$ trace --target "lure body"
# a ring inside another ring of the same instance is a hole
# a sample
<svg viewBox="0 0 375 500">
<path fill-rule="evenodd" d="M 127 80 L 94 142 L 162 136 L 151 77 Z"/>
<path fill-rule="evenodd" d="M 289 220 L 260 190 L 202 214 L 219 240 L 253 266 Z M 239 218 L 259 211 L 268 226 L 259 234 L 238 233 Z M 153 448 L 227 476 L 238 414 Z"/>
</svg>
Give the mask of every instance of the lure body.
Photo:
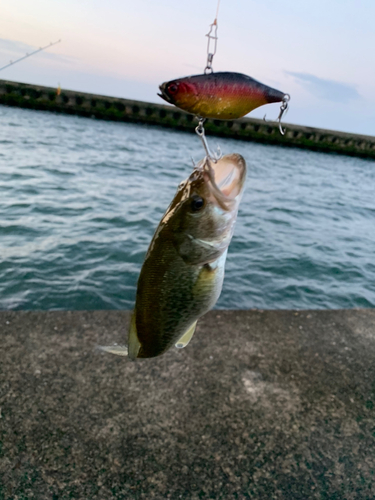
<svg viewBox="0 0 375 500">
<path fill-rule="evenodd" d="M 287 94 L 265 85 L 246 75 L 232 72 L 216 72 L 209 74 L 196 75 L 165 82 L 159 87 L 162 92 L 158 95 L 168 102 L 186 111 L 202 118 L 223 119 L 239 119 L 258 107 L 266 104 L 280 102 L 284 100 Z"/>
</svg>

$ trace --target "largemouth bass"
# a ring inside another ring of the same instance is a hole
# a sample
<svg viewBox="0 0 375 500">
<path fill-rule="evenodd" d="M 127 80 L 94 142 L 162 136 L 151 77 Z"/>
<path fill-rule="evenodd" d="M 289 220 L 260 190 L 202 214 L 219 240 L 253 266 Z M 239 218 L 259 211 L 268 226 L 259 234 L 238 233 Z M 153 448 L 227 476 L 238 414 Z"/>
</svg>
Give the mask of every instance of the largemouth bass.
<svg viewBox="0 0 375 500">
<path fill-rule="evenodd" d="M 214 306 L 221 292 L 224 275 L 224 268 L 228 247 L 231 240 L 246 176 L 246 166 L 244 158 L 236 153 L 225 156 L 216 163 L 212 163 L 206 158 L 198 163 L 189 177 L 181 183 L 173 200 L 163 217 L 152 239 L 142 267 L 138 282 L 135 307 L 131 321 L 127 348 L 120 346 L 108 346 L 101 349 L 115 354 L 126 355 L 133 359 L 154 357 L 162 354 L 174 345 L 185 348 L 193 336 L 198 319 Z"/>
<path fill-rule="evenodd" d="M 182 78 L 163 83 L 159 88 L 161 92 L 159 96 L 168 102 L 186 111 L 202 118 L 225 119 L 237 119 L 244 116 L 256 108 L 265 104 L 280 102 L 289 99 L 289 95 L 263 84 L 244 74 L 229 72 L 213 72 L 215 73 L 196 75 Z"/>
</svg>

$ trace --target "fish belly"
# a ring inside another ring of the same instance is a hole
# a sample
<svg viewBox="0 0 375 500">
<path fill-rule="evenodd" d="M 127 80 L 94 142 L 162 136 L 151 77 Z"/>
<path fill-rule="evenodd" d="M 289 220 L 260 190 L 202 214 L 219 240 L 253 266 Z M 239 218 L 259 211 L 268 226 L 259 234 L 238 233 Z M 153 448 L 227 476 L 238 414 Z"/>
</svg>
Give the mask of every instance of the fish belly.
<svg viewBox="0 0 375 500">
<path fill-rule="evenodd" d="M 202 265 L 188 265 L 174 252 L 168 251 L 160 255 L 150 255 L 145 262 L 139 278 L 136 303 L 134 315 L 136 333 L 140 346 L 137 357 L 144 358 L 158 356 L 174 345 L 192 326 L 199 318 L 214 306 L 220 294 L 224 275 L 224 267 L 226 252 L 214 263 Z"/>
</svg>

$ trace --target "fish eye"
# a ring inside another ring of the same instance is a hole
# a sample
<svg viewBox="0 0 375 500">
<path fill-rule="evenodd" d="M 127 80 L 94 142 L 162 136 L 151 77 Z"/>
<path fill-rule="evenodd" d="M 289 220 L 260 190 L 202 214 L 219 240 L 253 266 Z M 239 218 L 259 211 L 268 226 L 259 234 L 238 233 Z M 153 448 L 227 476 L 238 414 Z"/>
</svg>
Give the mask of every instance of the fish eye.
<svg viewBox="0 0 375 500">
<path fill-rule="evenodd" d="M 172 93 L 172 95 L 176 93 L 178 89 L 178 84 L 174 83 L 172 83 L 168 85 L 167 90 L 171 95 Z"/>
<path fill-rule="evenodd" d="M 197 212 L 201 210 L 204 206 L 205 204 L 205 200 L 201 197 L 197 195 L 194 195 L 191 200 L 191 208 L 193 212 Z"/>
</svg>

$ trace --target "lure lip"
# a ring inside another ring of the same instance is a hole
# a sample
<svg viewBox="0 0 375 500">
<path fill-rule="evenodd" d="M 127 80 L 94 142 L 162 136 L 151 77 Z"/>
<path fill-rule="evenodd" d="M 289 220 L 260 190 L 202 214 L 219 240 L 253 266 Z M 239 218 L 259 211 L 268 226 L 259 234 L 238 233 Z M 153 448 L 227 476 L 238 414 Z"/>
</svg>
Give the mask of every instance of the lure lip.
<svg viewBox="0 0 375 500">
<path fill-rule="evenodd" d="M 170 98 L 166 92 L 165 89 L 168 82 L 163 82 L 159 87 L 161 93 L 157 93 L 158 97 L 159 96 L 167 102 L 173 104 Z"/>
</svg>

